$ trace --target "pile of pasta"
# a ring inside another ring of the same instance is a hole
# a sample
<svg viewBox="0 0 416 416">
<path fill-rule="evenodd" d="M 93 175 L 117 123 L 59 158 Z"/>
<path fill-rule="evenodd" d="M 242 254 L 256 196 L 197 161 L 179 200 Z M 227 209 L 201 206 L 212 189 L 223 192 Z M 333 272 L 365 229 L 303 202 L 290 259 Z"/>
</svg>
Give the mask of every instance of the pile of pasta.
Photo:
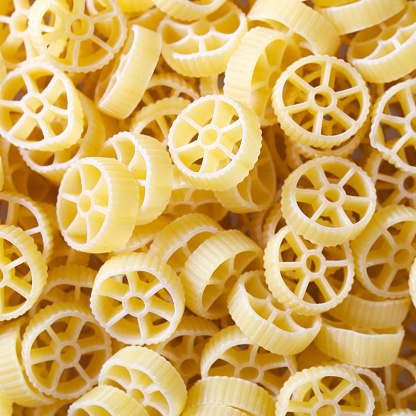
<svg viewBox="0 0 416 416">
<path fill-rule="evenodd" d="M 249 0 L 246 4 L 225 0 L 1 0 L 0 7 L 0 415 L 4 416 L 299 416 L 416 415 L 416 68 L 416 0 Z"/>
</svg>

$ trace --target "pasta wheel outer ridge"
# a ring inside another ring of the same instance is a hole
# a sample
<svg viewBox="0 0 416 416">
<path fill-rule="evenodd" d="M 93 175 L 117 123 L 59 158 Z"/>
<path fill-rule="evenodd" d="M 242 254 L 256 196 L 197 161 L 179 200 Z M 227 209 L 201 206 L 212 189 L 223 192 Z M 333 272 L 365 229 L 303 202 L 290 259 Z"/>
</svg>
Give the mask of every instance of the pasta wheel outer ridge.
<svg viewBox="0 0 416 416">
<path fill-rule="evenodd" d="M 371 416 L 375 406 L 374 401 L 374 395 L 366 383 L 355 373 L 348 368 L 337 366 L 323 366 L 321 367 L 312 367 L 296 373 L 286 382 L 276 402 L 276 415 L 284 415 L 291 412 L 291 408 L 297 408 L 308 409 L 306 413 L 318 414 L 320 407 L 323 411 L 329 408 L 337 414 L 343 414 L 343 406 L 347 411 L 351 408 L 355 409 L 364 416 Z M 334 382 L 336 395 L 335 397 L 331 397 L 331 387 L 327 386 L 324 381 L 327 377 L 328 380 L 342 379 L 340 383 Z M 347 396 L 352 389 L 358 389 L 360 393 L 358 399 L 354 400 L 354 396 L 350 398 Z"/>
<path fill-rule="evenodd" d="M 270 416 L 274 415 L 274 401 L 271 395 L 261 387 L 249 381 L 233 377 L 224 377 L 217 376 L 213 377 L 208 377 L 198 381 L 188 392 L 188 398 L 185 409 L 185 413 L 196 407 L 214 404 L 220 404 L 240 410 L 247 414 L 254 416 Z"/>
<path fill-rule="evenodd" d="M 106 261 L 97 274 L 91 296 L 91 309 L 97 320 L 113 338 L 130 345 L 154 344 L 167 339 L 175 330 L 179 324 L 183 314 L 185 305 L 185 295 L 182 283 L 177 275 L 170 266 L 161 262 L 160 258 L 144 253 L 132 253 L 124 255 L 118 255 Z M 123 283 L 123 276 L 126 276 L 128 283 Z M 150 315 L 154 315 L 153 320 Z M 107 299 L 111 299 L 112 303 Z"/>
<path fill-rule="evenodd" d="M 333 321 L 323 319 L 322 327 L 314 342 L 317 347 L 326 354 L 345 363 L 356 366 L 374 368 L 387 366 L 393 363 L 397 359 L 404 336 L 404 330 L 401 325 L 394 328 L 381 329 L 377 330 L 371 329 L 358 328 L 346 323 Z"/>
<path fill-rule="evenodd" d="M 406 408 L 395 408 L 388 411 L 382 413 L 380 416 L 411 416 L 416 415 L 416 411 Z"/>
<path fill-rule="evenodd" d="M 166 416 L 179 416 L 184 408 L 187 396 L 186 387 L 180 375 L 174 367 L 163 357 L 156 352 L 144 347 L 136 346 L 129 346 L 122 349 L 112 356 L 103 366 L 99 378 L 99 385 L 113 385 L 117 387 L 121 386 L 124 391 L 139 402 L 146 410 L 150 414 Z M 129 373 L 130 377 L 122 377 L 126 371 Z"/>
<path fill-rule="evenodd" d="M 168 135 L 168 145 L 173 162 L 191 183 L 203 189 L 212 190 L 226 190 L 242 181 L 254 166 L 260 153 L 261 145 L 261 132 L 259 122 L 254 112 L 247 107 L 227 97 L 220 95 L 212 95 L 202 97 L 190 104 L 174 121 Z M 202 159 L 201 165 L 195 164 L 199 159 Z M 193 142 L 192 138 L 197 134 L 197 140 Z"/>
<path fill-rule="evenodd" d="M 160 34 L 138 25 L 134 25 L 129 28 L 128 36 L 124 48 L 120 54 L 116 56 L 114 63 L 109 65 L 101 71 L 95 92 L 95 101 L 102 112 L 119 119 L 124 119 L 129 116 L 140 101 L 150 80 L 160 55 L 161 51 L 161 39 Z M 137 76 L 137 67 L 141 66 L 140 76 Z"/>
<path fill-rule="evenodd" d="M 99 416 L 103 414 L 106 414 L 110 416 L 128 416 L 132 415 L 139 416 L 148 416 L 148 414 L 144 408 L 135 400 L 119 389 L 111 386 L 99 386 L 95 387 L 73 403 L 68 410 L 68 416 L 81 416 L 87 414 L 90 416 Z"/>
<path fill-rule="evenodd" d="M 286 305 L 300 314 L 313 315 L 327 311 L 340 304 L 347 296 L 352 286 L 354 279 L 354 260 L 348 243 L 335 246 L 328 251 L 323 245 L 311 245 L 294 231 L 292 227 L 286 226 L 279 231 L 266 245 L 264 259 L 265 277 L 269 288 L 278 301 Z M 306 301 L 303 297 L 308 292 L 313 302 Z M 313 282 L 318 286 L 308 290 L 308 285 Z M 289 246 L 289 250 L 284 250 L 285 246 Z M 282 260 L 286 257 L 289 261 Z M 294 260 L 290 259 L 295 256 Z"/>
<path fill-rule="evenodd" d="M 22 354 L 23 364 L 29 379 L 40 391 L 59 399 L 75 399 L 89 390 L 97 381 L 101 367 L 111 354 L 111 340 L 109 336 L 94 318 L 88 308 L 82 305 L 69 302 L 60 302 L 45 307 L 36 314 L 27 327 L 22 339 Z M 83 369 L 82 358 L 83 354 L 93 354 L 88 363 Z M 45 345 L 45 331 L 50 339 L 50 344 L 45 348 L 35 346 L 39 343 Z M 65 379 L 65 372 L 76 369 L 77 375 Z M 54 323 L 61 321 L 68 318 L 70 322 L 66 325 L 54 327 Z M 55 363 L 48 372 L 45 363 L 51 360 Z M 85 330 L 89 336 L 85 337 Z M 94 344 L 87 345 L 94 340 Z M 39 364 L 44 368 L 37 368 Z M 93 335 L 88 331 L 94 331 Z M 63 376 L 63 382 L 59 379 Z"/>
<path fill-rule="evenodd" d="M 338 6 L 321 8 L 314 8 L 321 14 L 330 21 L 340 35 L 354 32 L 374 26 L 388 19 L 398 13 L 406 6 L 406 0 L 401 0 L 394 2 L 387 0 L 378 1 L 376 5 L 373 0 L 362 0 L 348 4 Z"/>
<path fill-rule="evenodd" d="M 197 20 L 216 11 L 227 0 L 212 0 L 205 2 L 197 1 L 199 2 L 194 2 L 187 0 L 155 0 L 155 4 L 160 10 L 177 19 L 184 21 L 192 21 Z"/>
<path fill-rule="evenodd" d="M 292 172 L 286 180 L 282 188 L 282 212 L 287 224 L 293 227 L 295 231 L 311 242 L 328 246 L 334 246 L 356 238 L 363 230 L 371 219 L 376 207 L 376 191 L 373 183 L 364 170 L 359 167 L 352 162 L 345 159 L 333 156 L 329 156 L 310 160 Z M 307 208 L 314 212 L 306 211 L 308 215 L 300 209 L 299 202 L 308 204 Z M 297 185 L 302 182 L 307 184 L 305 192 Z M 337 178 L 327 178 L 334 174 Z"/>
</svg>

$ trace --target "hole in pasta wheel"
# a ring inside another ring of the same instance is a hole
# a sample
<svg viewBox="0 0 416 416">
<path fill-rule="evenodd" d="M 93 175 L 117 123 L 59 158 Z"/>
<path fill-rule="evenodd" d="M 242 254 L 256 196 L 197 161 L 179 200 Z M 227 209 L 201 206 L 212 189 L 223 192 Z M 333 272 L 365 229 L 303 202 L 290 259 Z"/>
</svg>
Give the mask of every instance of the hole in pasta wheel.
<svg viewBox="0 0 416 416">
<path fill-rule="evenodd" d="M 43 101 L 36 97 L 28 97 L 24 102 L 24 104 L 28 110 L 35 114 L 39 114 L 43 109 Z"/>
<path fill-rule="evenodd" d="M 409 192 L 415 192 L 416 190 L 416 178 L 413 176 L 408 175 L 405 179 L 404 178 L 403 185 L 404 189 Z"/>
<path fill-rule="evenodd" d="M 83 213 L 87 213 L 90 211 L 92 204 L 91 198 L 87 195 L 82 195 L 79 200 L 79 210 Z"/>
<path fill-rule="evenodd" d="M 210 31 L 210 26 L 207 24 L 202 22 L 198 22 L 200 23 L 194 24 L 193 29 L 194 33 L 198 36 L 202 36 L 206 34 Z"/>
<path fill-rule="evenodd" d="M 90 23 L 86 20 L 81 18 L 77 18 L 72 22 L 71 27 L 71 31 L 73 35 L 78 36 L 84 36 L 88 34 L 90 27 Z"/>
<path fill-rule="evenodd" d="M 199 373 L 200 368 L 199 367 L 199 363 L 193 358 L 188 358 L 183 361 L 180 365 L 180 372 L 184 374 L 195 374 Z"/>
<path fill-rule="evenodd" d="M 338 187 L 334 186 L 331 186 L 326 189 L 325 189 L 324 193 L 325 199 L 329 202 L 333 203 L 338 202 L 341 198 L 342 196 L 341 191 Z"/>
<path fill-rule="evenodd" d="M 67 365 L 73 363 L 77 358 L 77 352 L 74 346 L 70 345 L 67 345 L 62 348 L 60 352 L 60 357 L 62 362 Z"/>
<path fill-rule="evenodd" d="M 11 24 L 13 29 L 17 32 L 24 32 L 27 30 L 28 26 L 28 18 L 25 14 L 17 12 L 14 12 L 11 18 Z"/>
<path fill-rule="evenodd" d="M 306 260 L 306 266 L 308 270 L 312 273 L 317 273 L 321 270 L 322 266 L 322 262 L 319 256 L 313 254 L 309 256 L 308 256 Z"/>
<path fill-rule="evenodd" d="M 142 313 L 145 309 L 146 307 L 146 303 L 141 299 L 136 297 L 132 297 L 127 300 L 127 306 L 129 313 L 134 314 L 138 314 Z"/>
<path fill-rule="evenodd" d="M 396 33 L 398 29 L 397 27 L 391 26 L 393 27 L 385 28 L 383 31 L 381 35 L 381 40 L 387 40 L 393 37 Z"/>
<path fill-rule="evenodd" d="M 325 92 L 318 92 L 320 93 L 316 93 L 314 97 L 315 102 L 318 106 L 322 108 L 326 108 L 329 107 L 332 103 L 332 98 L 330 94 Z"/>
<path fill-rule="evenodd" d="M 240 370 L 240 376 L 242 379 L 249 380 L 256 380 L 258 379 L 260 374 L 258 369 L 254 367 L 245 367 Z"/>
<path fill-rule="evenodd" d="M 411 119 L 410 124 L 413 131 L 416 132 L 416 117 L 415 117 Z"/>
<path fill-rule="evenodd" d="M 325 404 L 317 409 L 316 414 L 318 416 L 334 416 L 337 414 L 336 410 L 334 406 L 330 404 Z"/>
<path fill-rule="evenodd" d="M 216 130 L 211 128 L 207 129 L 200 133 L 200 139 L 203 144 L 208 146 L 214 144 L 218 137 L 218 134 Z"/>
<path fill-rule="evenodd" d="M 407 264 L 409 262 L 410 256 L 409 250 L 403 248 L 396 251 L 396 252 L 394 255 L 394 262 L 399 265 Z"/>
</svg>

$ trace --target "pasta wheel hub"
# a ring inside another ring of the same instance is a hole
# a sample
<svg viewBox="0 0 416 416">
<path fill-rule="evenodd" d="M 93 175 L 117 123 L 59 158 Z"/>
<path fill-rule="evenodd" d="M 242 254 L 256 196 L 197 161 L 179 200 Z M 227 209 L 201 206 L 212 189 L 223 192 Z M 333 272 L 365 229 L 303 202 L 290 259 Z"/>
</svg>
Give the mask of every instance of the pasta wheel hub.
<svg viewBox="0 0 416 416">
<path fill-rule="evenodd" d="M 91 20 L 86 16 L 75 15 L 72 19 L 68 21 L 69 28 L 68 33 L 70 33 L 70 37 L 74 39 L 79 38 L 81 40 L 88 39 L 92 35 L 94 30 L 94 26 Z"/>
<path fill-rule="evenodd" d="M 66 344 L 62 345 L 60 350 L 58 353 L 60 364 L 61 365 L 69 368 L 75 366 L 77 362 L 78 362 L 80 357 L 79 355 L 79 351 L 72 345 L 64 345 Z"/>
<path fill-rule="evenodd" d="M 327 88 L 316 88 L 314 92 L 313 93 L 313 99 L 318 108 L 327 108 L 337 104 L 337 98 L 332 91 Z"/>
<path fill-rule="evenodd" d="M 13 32 L 19 32 L 20 35 L 28 29 L 28 11 L 23 9 L 19 10 L 17 10 L 12 14 L 10 22 L 10 31 Z"/>
<path fill-rule="evenodd" d="M 309 272 L 318 275 L 322 272 L 323 268 L 324 270 L 325 259 L 322 254 L 322 253 L 317 251 L 317 252 L 312 253 L 308 253 L 305 257 L 303 261 L 304 266 L 308 271 Z M 313 276 L 312 279 L 310 280 L 313 280 Z"/>
</svg>

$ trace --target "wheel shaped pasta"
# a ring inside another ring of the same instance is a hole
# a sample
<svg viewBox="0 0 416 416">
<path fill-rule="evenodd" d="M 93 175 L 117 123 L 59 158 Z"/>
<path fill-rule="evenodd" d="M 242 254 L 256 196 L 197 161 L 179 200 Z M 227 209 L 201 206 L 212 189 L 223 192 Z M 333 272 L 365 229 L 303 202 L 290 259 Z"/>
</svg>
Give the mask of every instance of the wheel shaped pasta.
<svg viewBox="0 0 416 416">
<path fill-rule="evenodd" d="M 359 235 L 371 219 L 376 207 L 376 193 L 374 185 L 366 173 L 354 163 L 344 159 L 330 156 L 311 160 L 301 166 L 289 175 L 282 188 L 282 212 L 287 223 L 297 232 L 305 238 L 314 243 L 329 246 L 337 245 L 353 239 Z"/>
<path fill-rule="evenodd" d="M 323 367 L 313 367 L 297 373 L 290 378 L 285 384 L 278 398 L 276 405 L 276 414 L 283 416 L 295 412 L 300 414 L 318 416 L 323 414 L 342 415 L 352 413 L 364 416 L 371 416 L 374 408 L 374 397 L 372 392 L 365 382 L 356 374 L 351 370 L 337 366 L 327 366 Z"/>
<path fill-rule="evenodd" d="M 187 0 L 156 0 L 155 5 L 162 11 L 175 18 L 180 20 L 191 21 L 197 20 L 216 11 L 220 7 L 221 7 L 226 0 L 219 0 L 199 1 L 195 2 Z"/>
<path fill-rule="evenodd" d="M 268 243 L 265 250 L 264 263 L 266 281 L 270 290 L 279 302 L 284 304 L 300 314 L 313 315 L 327 311 L 343 301 L 351 289 L 354 278 L 354 263 L 352 253 L 348 243 L 332 247 L 328 247 L 311 243 L 297 234 L 289 225 L 279 231 Z M 305 293 L 309 295 L 307 301 L 304 297 Z"/>
<path fill-rule="evenodd" d="M 86 307 L 69 302 L 59 302 L 40 310 L 30 322 L 24 334 L 22 344 L 22 357 L 24 366 L 30 381 L 42 392 L 59 399 L 74 399 L 85 393 L 97 382 L 100 369 L 111 354 L 111 344 L 110 337 L 98 323 Z"/>
<path fill-rule="evenodd" d="M 321 329 L 321 315 L 311 316 L 306 316 L 298 314 L 276 300 L 268 288 L 262 270 L 243 273 L 229 294 L 228 305 L 231 316 L 239 328 L 252 340 L 265 349 L 279 355 L 292 355 L 303 351 L 313 340 Z"/>
<path fill-rule="evenodd" d="M 62 150 L 75 144 L 81 136 L 83 128 L 83 114 L 81 102 L 77 91 L 69 77 L 48 63 L 40 61 L 27 62 L 27 63 L 9 73 L 0 84 L 0 134 L 14 145 L 25 149 L 51 151 Z"/>
<path fill-rule="evenodd" d="M 29 15 L 29 30 L 31 39 L 38 52 L 46 59 L 59 69 L 70 72 L 91 72 L 100 69 L 110 61 L 122 46 L 126 38 L 127 30 L 125 19 L 115 0 L 77 0 L 73 1 L 63 0 L 51 2 L 47 0 L 37 0 L 34 6 L 32 6 Z"/>
<path fill-rule="evenodd" d="M 94 253 L 107 252 L 119 248 L 127 242 L 133 232 L 140 198 L 140 193 L 136 180 L 124 164 L 117 160 L 99 157 L 90 157 L 79 160 L 68 169 L 62 180 L 59 190 L 57 205 L 57 217 L 60 230 L 66 242 L 73 248 L 79 251 Z"/>
<path fill-rule="evenodd" d="M 190 256 L 183 267 L 180 277 L 185 289 L 186 306 L 197 315 L 210 319 L 218 319 L 227 315 L 227 295 L 241 274 L 247 271 L 256 270 L 262 268 L 262 251 L 253 241 L 238 230 L 227 230 L 218 232 L 203 242 Z"/>
<path fill-rule="evenodd" d="M 369 112 L 370 102 L 369 92 L 362 77 L 351 65 L 340 59 L 323 55 L 304 57 L 287 68 L 277 80 L 273 90 L 272 100 L 274 109 L 281 127 L 291 139 L 306 145 L 327 148 L 339 145 L 353 136 L 363 126 Z"/>
<path fill-rule="evenodd" d="M 184 109 L 174 122 L 169 132 L 168 139 L 169 150 L 174 163 L 190 182 L 203 189 L 224 190 L 236 185 L 243 180 L 254 166 L 260 153 L 261 143 L 261 132 L 258 120 L 253 111 L 229 98 L 219 95 L 213 95 L 200 98 Z"/>
<path fill-rule="evenodd" d="M 401 298 L 409 295 L 409 284 L 408 280 L 410 268 L 416 255 L 416 209 L 399 205 L 391 205 L 377 211 L 363 232 L 351 244 L 355 262 L 356 275 L 361 284 L 369 291 L 374 294 L 386 298 Z"/>
<path fill-rule="evenodd" d="M 136 346 L 130 346 L 122 349 L 115 354 L 104 364 L 100 373 L 99 380 L 99 385 L 109 385 L 119 388 L 135 399 L 145 408 L 149 415 L 162 416 L 179 416 L 185 405 L 187 394 L 185 385 L 180 375 L 172 365 L 164 358 L 157 353 L 147 348 Z"/>
<path fill-rule="evenodd" d="M 169 66 L 182 75 L 196 77 L 204 77 L 223 73 L 227 66 L 228 61 L 247 30 L 247 22 L 245 14 L 235 5 L 227 0 L 219 9 L 195 22 L 181 22 L 168 16 L 159 24 L 158 31 L 162 38 L 162 54 Z"/>
<path fill-rule="evenodd" d="M 248 414 L 244 412 L 232 407 L 226 406 L 220 404 L 216 405 L 214 404 L 212 405 L 204 405 L 196 407 L 187 411 L 182 414 L 182 416 L 210 416 L 214 414 L 217 416 L 244 416 Z"/>
<path fill-rule="evenodd" d="M 168 338 L 177 328 L 184 311 L 184 290 L 181 282 L 170 266 L 162 264 L 161 260 L 157 257 L 142 253 L 133 253 L 126 255 L 118 255 L 107 261 L 100 269 L 94 282 L 91 298 L 91 308 L 95 317 L 111 336 L 124 343 L 137 345 L 158 343 Z"/>
</svg>

